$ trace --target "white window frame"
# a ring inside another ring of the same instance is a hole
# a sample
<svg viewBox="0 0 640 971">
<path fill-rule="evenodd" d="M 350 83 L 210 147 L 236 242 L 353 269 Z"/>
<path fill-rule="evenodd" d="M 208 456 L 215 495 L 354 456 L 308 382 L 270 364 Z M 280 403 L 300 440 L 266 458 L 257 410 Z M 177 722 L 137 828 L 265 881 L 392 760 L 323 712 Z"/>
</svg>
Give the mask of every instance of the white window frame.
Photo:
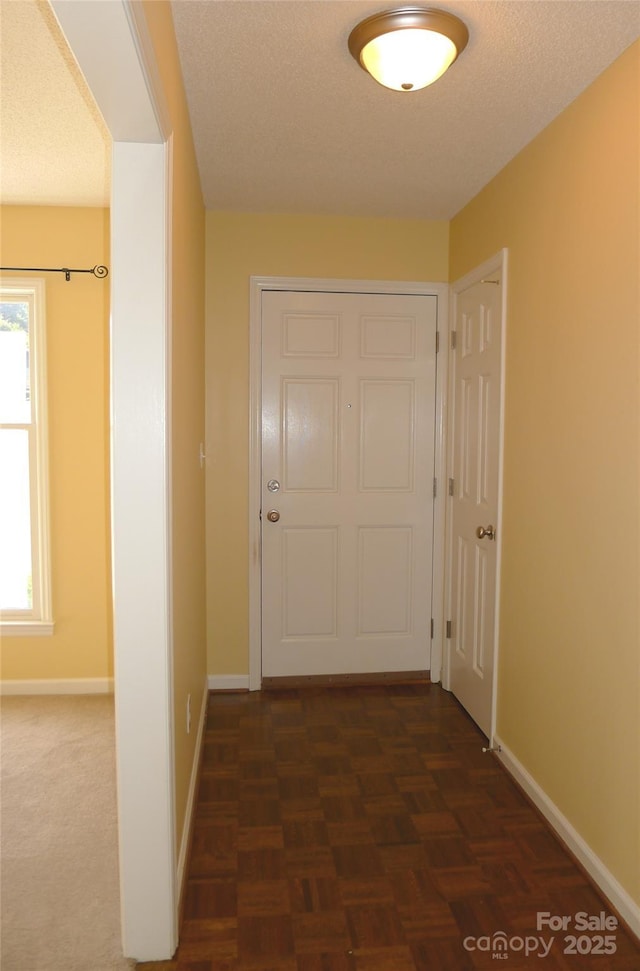
<svg viewBox="0 0 640 971">
<path fill-rule="evenodd" d="M 1 277 L 0 282 L 0 300 L 18 299 L 29 303 L 29 341 L 31 420 L 30 424 L 2 423 L 1 428 L 20 428 L 28 431 L 29 437 L 32 576 L 32 608 L 23 610 L 5 610 L 0 613 L 0 633 L 6 636 L 52 635 L 54 630 L 51 593 L 50 526 L 48 458 L 45 284 L 43 279 L 12 279 Z"/>
</svg>

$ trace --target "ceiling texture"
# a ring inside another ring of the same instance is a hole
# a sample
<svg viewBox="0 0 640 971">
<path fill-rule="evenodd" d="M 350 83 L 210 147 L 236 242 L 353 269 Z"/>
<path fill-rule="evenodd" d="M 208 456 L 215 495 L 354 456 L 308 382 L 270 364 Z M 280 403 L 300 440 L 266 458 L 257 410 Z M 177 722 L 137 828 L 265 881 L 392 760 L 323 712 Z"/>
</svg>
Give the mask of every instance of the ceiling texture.
<svg viewBox="0 0 640 971">
<path fill-rule="evenodd" d="M 49 4 L 44 0 L 0 0 L 0 200 L 6 204 L 108 206 L 110 195 L 110 136 Z"/>
<path fill-rule="evenodd" d="M 640 35 L 640 0 L 451 0 L 437 5 L 466 21 L 470 35 L 469 45 L 446 75 L 430 87 L 404 95 L 377 85 L 355 62 L 347 50 L 348 34 L 360 19 L 394 4 L 367 0 L 171 0 L 206 208 L 221 210 L 449 219 Z M 104 205 L 108 194 L 108 135 L 45 0 L 0 0 L 2 129 L 1 186 L 3 201 L 42 204 Z"/>
<path fill-rule="evenodd" d="M 387 90 L 372 80 L 348 53 L 347 39 L 356 22 L 394 3 L 343 0 L 174 0 L 172 5 L 206 207 L 210 209 L 325 213 L 448 220 L 640 34 L 640 4 L 602 0 L 454 0 L 440 5 L 468 24 L 470 43 L 448 72 L 430 87 L 406 94 Z"/>
</svg>

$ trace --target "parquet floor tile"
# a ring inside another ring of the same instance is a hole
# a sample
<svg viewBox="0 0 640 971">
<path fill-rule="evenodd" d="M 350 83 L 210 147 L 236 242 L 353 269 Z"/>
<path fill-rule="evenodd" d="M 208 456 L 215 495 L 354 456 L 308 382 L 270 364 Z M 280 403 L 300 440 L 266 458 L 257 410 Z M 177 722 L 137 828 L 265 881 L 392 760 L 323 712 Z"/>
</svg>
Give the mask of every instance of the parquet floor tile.
<svg viewBox="0 0 640 971">
<path fill-rule="evenodd" d="M 488 971 L 503 966 L 512 971 L 640 971 L 640 945 L 619 927 L 615 932 L 615 954 L 569 954 L 562 934 L 535 930 L 538 911 L 561 915 L 611 913 L 607 905 L 492 755 L 482 754 L 483 737 L 452 696 L 431 684 L 413 684 L 212 695 L 210 699 L 179 949 L 173 960 L 139 965 L 140 971 Z"/>
</svg>

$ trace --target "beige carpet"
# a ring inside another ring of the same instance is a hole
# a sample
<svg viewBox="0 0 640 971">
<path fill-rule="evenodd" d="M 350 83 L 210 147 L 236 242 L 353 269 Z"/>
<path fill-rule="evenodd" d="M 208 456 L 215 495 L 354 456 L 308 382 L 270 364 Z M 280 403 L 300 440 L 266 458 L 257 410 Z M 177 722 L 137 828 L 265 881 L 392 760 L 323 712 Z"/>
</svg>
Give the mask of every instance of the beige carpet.
<svg viewBox="0 0 640 971">
<path fill-rule="evenodd" d="M 0 966 L 3 971 L 124 971 L 135 965 L 122 957 L 120 938 L 113 698 L 106 696 L 43 696 L 39 697 L 3 697 L 0 710 L 1 824 L 0 880 L 2 929 Z"/>
</svg>

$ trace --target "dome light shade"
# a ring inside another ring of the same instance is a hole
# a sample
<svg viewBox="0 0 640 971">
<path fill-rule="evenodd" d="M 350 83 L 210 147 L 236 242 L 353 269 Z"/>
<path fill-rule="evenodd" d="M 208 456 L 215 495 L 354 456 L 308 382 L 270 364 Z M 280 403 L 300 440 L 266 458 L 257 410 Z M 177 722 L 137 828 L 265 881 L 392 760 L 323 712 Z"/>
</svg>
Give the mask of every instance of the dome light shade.
<svg viewBox="0 0 640 971">
<path fill-rule="evenodd" d="M 441 77 L 465 47 L 469 36 L 465 24 L 452 14 L 431 8 L 405 7 L 376 14 L 364 20 L 352 30 L 348 43 L 350 52 L 364 70 L 368 71 L 380 84 L 397 91 L 414 91 L 425 87 Z"/>
</svg>

